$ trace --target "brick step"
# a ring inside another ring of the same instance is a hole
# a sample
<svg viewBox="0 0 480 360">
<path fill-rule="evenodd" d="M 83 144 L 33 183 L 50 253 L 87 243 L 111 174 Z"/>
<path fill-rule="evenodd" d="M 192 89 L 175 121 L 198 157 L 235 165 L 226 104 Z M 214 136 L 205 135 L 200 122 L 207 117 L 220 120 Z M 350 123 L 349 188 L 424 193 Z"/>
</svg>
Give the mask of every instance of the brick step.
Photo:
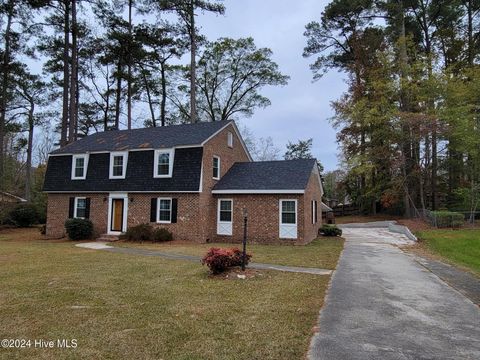
<svg viewBox="0 0 480 360">
<path fill-rule="evenodd" d="M 106 234 L 102 234 L 101 236 L 96 239 L 96 241 L 109 242 L 117 241 L 119 240 L 119 236 L 117 235 Z"/>
</svg>

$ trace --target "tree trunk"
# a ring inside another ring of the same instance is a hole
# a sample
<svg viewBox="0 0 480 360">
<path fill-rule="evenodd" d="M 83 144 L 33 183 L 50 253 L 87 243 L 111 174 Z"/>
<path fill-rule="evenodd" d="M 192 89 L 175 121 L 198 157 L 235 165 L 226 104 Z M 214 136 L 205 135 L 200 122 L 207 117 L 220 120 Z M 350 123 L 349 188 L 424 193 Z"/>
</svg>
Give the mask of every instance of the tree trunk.
<svg viewBox="0 0 480 360">
<path fill-rule="evenodd" d="M 195 123 L 197 120 L 196 97 L 196 38 L 194 6 L 194 0 L 191 0 L 190 9 L 190 35 L 191 49 L 190 56 L 191 54 L 190 63 L 190 119 L 191 123 Z"/>
<path fill-rule="evenodd" d="M 473 26 L 473 2 L 472 0 L 468 0 L 466 6 L 467 4 L 467 29 L 468 35 L 467 33 L 468 39 L 468 65 L 471 66 L 473 65 L 474 57 L 474 47 Z"/>
<path fill-rule="evenodd" d="M 28 123 L 29 127 L 28 134 L 27 157 L 26 164 L 26 171 L 25 192 L 25 198 L 27 201 L 31 201 L 32 172 L 32 154 L 33 146 L 34 124 L 34 103 L 33 99 L 30 99 L 30 107 L 28 117 Z"/>
<path fill-rule="evenodd" d="M 5 132 L 6 112 L 8 92 L 8 88 L 10 57 L 10 36 L 13 17 L 14 4 L 12 0 L 10 0 L 8 4 L 8 9 L 7 22 L 4 40 L 4 51 L 2 65 L 3 70 L 2 77 L 2 88 L 0 108 L 0 190 L 4 190 L 5 184 L 4 180 L 5 172 L 5 148 L 4 141 L 6 133 Z"/>
<path fill-rule="evenodd" d="M 146 92 L 147 96 L 148 104 L 151 117 L 152 125 L 152 127 L 156 127 L 156 122 L 154 110 L 152 100 L 150 89 L 150 87 L 148 83 L 148 80 L 145 74 L 143 67 L 140 64 L 140 66 L 142 70 L 142 75 L 144 82 Z"/>
<path fill-rule="evenodd" d="M 161 74 L 161 85 L 162 89 L 161 102 L 161 125 L 162 127 L 166 125 L 166 102 L 167 98 L 166 89 L 166 74 L 165 67 L 166 65 L 163 61 L 160 66 Z"/>
<path fill-rule="evenodd" d="M 71 65 L 70 98 L 70 110 L 69 133 L 68 142 L 71 143 L 76 141 L 77 113 L 76 109 L 77 107 L 76 100 L 77 102 L 77 56 L 78 52 L 77 45 L 77 39 L 78 31 L 76 13 L 76 4 L 77 0 L 71 0 L 72 22 L 72 48 Z"/>
<path fill-rule="evenodd" d="M 64 146 L 68 143 L 67 135 L 69 124 L 69 58 L 70 36 L 70 0 L 64 0 L 64 33 L 63 56 L 63 92 L 62 117 L 61 130 L 60 147 Z"/>
<path fill-rule="evenodd" d="M 119 59 L 119 62 L 117 66 L 117 81 L 116 94 L 115 115 L 115 129 L 119 131 L 119 127 L 120 109 L 121 100 L 122 72 L 122 66 Z"/>
<path fill-rule="evenodd" d="M 132 47 L 132 0 L 129 0 L 128 7 L 128 11 L 129 23 L 128 27 L 129 37 L 128 43 L 127 70 L 128 73 L 127 78 L 127 128 L 131 130 L 132 124 L 132 90 L 131 86 L 132 80 L 132 68 L 131 61 L 132 55 L 131 51 Z"/>
</svg>

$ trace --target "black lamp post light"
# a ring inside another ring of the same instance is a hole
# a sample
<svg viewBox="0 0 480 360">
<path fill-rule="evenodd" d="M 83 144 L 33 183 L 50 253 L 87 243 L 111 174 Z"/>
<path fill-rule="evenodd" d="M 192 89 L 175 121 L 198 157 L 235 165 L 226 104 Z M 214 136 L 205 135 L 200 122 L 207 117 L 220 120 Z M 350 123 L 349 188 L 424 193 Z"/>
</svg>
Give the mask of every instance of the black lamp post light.
<svg viewBox="0 0 480 360">
<path fill-rule="evenodd" d="M 242 271 L 245 271 L 246 257 L 246 253 L 247 233 L 247 226 L 248 216 L 247 209 L 243 207 L 244 230 L 243 243 L 242 262 Z"/>
</svg>

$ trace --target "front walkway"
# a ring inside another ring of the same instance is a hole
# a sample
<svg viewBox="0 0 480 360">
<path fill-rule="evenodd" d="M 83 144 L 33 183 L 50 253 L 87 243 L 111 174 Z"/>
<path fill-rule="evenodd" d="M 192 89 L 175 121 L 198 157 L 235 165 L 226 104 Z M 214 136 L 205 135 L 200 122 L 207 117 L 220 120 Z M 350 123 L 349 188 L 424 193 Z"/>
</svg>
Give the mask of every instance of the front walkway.
<svg viewBox="0 0 480 360">
<path fill-rule="evenodd" d="M 134 248 L 123 248 L 111 246 L 103 242 L 90 242 L 86 243 L 82 243 L 75 245 L 78 247 L 97 250 L 102 250 L 117 253 L 147 256 L 156 256 L 170 259 L 194 261 L 200 262 L 202 257 L 181 254 L 169 253 L 153 250 Z M 319 275 L 330 275 L 333 270 L 315 268 L 297 267 L 259 263 L 249 263 L 248 268 L 263 270 L 274 270 L 287 272 L 304 273 Z"/>
<path fill-rule="evenodd" d="M 404 253 L 397 245 L 407 244 L 409 240 L 403 235 L 391 233 L 385 228 L 358 228 L 343 228 L 343 235 L 346 239 L 345 248 L 336 270 L 333 274 L 325 305 L 321 312 L 319 324 L 319 331 L 312 340 L 309 355 L 310 359 L 346 360 L 351 359 L 361 360 L 365 359 L 480 359 L 480 308 L 468 299 L 421 265 L 411 256 Z"/>
</svg>

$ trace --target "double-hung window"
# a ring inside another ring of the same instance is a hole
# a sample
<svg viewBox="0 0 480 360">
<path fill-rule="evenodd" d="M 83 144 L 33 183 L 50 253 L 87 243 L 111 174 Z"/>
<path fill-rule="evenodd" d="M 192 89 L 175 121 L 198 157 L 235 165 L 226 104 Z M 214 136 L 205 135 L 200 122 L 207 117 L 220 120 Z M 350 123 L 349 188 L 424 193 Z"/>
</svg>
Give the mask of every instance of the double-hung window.
<svg viewBox="0 0 480 360">
<path fill-rule="evenodd" d="M 71 176 L 72 180 L 82 180 L 86 179 L 86 175 L 88 166 L 88 156 L 87 154 L 84 154 L 80 155 L 73 155 L 72 160 L 72 171 Z"/>
<path fill-rule="evenodd" d="M 216 156 L 214 156 L 213 159 L 213 179 L 219 180 L 220 178 L 220 157 Z"/>
<path fill-rule="evenodd" d="M 168 150 L 156 150 L 154 158 L 154 177 L 158 178 L 167 177 L 172 177 L 173 170 L 174 152 L 173 148 Z"/>
<path fill-rule="evenodd" d="M 110 155 L 110 174 L 109 178 L 112 179 L 125 179 L 128 157 L 128 152 L 112 152 Z"/>
<path fill-rule="evenodd" d="M 171 223 L 172 217 L 172 199 L 170 198 L 158 198 L 158 203 L 157 207 L 158 211 L 157 222 L 162 223 Z"/>
<path fill-rule="evenodd" d="M 86 198 L 82 197 L 76 197 L 75 200 L 74 213 L 74 217 L 84 219 L 86 216 L 86 212 L 87 202 Z"/>
</svg>

